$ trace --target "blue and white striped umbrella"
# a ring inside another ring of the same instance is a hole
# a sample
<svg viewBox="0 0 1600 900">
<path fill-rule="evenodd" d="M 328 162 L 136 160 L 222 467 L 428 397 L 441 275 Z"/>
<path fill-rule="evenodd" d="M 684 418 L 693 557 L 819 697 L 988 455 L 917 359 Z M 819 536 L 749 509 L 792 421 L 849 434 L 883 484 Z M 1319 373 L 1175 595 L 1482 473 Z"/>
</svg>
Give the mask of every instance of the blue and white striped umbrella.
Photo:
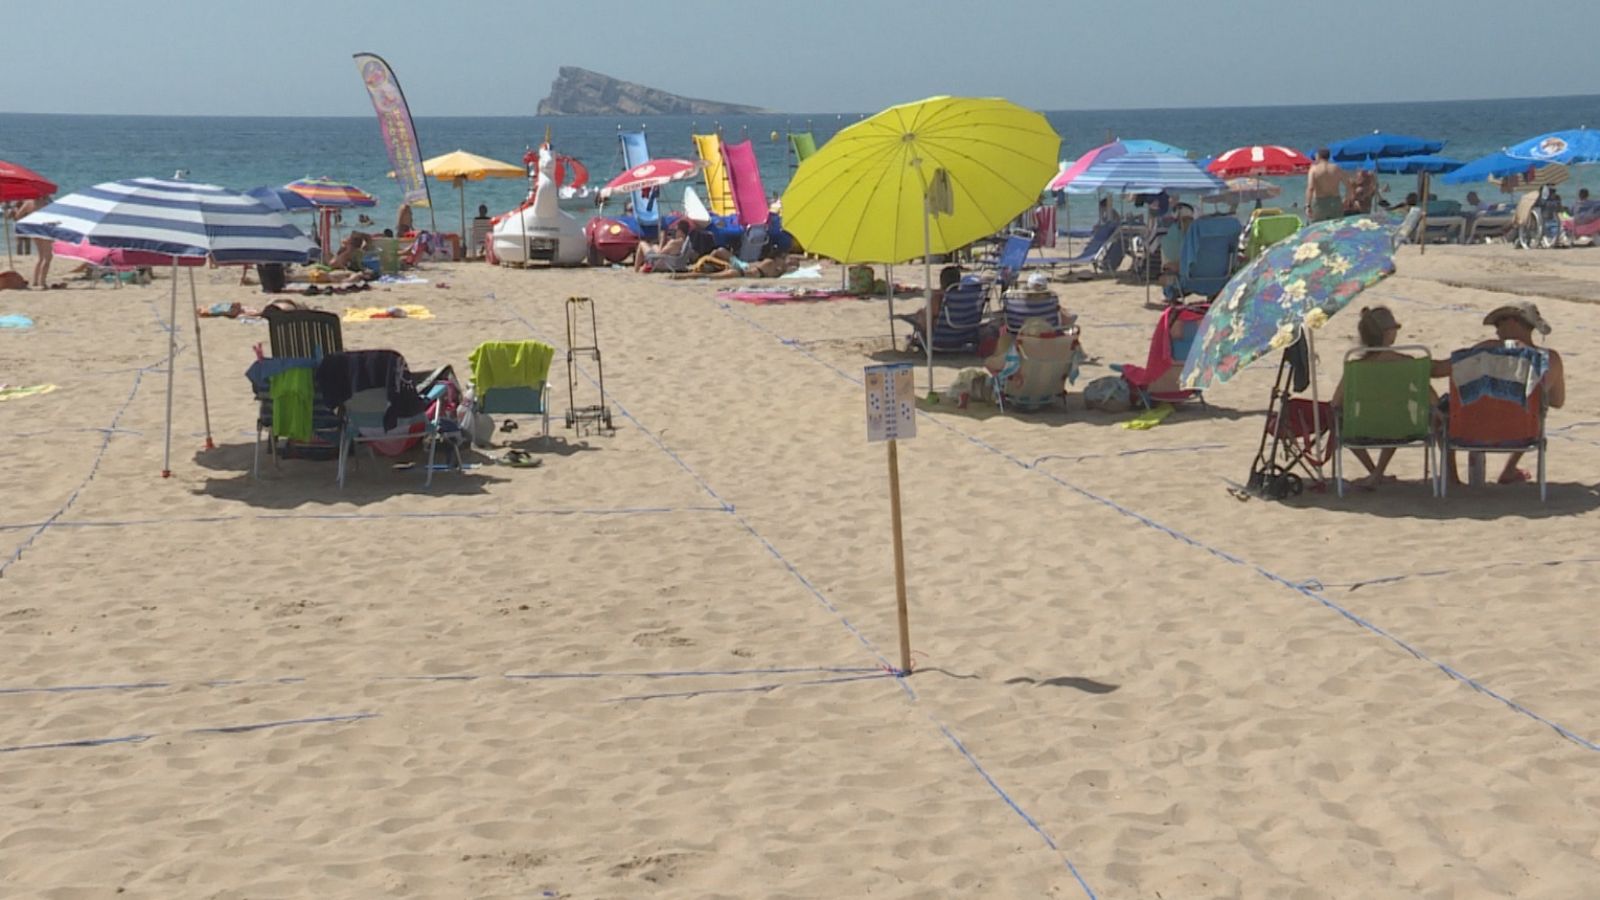
<svg viewBox="0 0 1600 900">
<path fill-rule="evenodd" d="M 1128 193 L 1154 193 L 1164 191 L 1172 193 L 1212 193 L 1226 190 L 1226 184 L 1220 179 L 1206 171 L 1194 161 L 1172 155 L 1152 153 L 1130 153 L 1089 167 L 1065 188 L 1070 193 L 1094 193 L 1100 191 Z"/>
<path fill-rule="evenodd" d="M 141 178 L 104 183 L 68 195 L 18 221 L 17 234 L 71 242 L 86 241 L 95 246 L 146 251 L 174 257 L 210 257 L 219 263 L 303 263 L 318 251 L 316 245 L 287 219 L 251 197 L 213 185 Z"/>
</svg>

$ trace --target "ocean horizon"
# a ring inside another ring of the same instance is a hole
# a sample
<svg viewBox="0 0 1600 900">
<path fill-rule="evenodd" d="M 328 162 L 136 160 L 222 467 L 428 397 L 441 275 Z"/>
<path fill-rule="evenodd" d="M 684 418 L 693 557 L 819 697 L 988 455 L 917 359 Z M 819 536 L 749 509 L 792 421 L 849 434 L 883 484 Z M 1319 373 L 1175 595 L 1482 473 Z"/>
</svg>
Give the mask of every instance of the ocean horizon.
<svg viewBox="0 0 1600 900">
<path fill-rule="evenodd" d="M 103 181 L 144 176 L 169 177 L 182 170 L 190 179 L 241 189 L 325 175 L 359 185 L 380 199 L 372 218 L 386 225 L 400 201 L 374 116 L 113 115 L 69 113 L 0 113 L 0 157 L 36 169 L 68 192 Z M 1203 158 L 1241 144 L 1276 143 L 1309 150 L 1339 139 L 1381 130 L 1445 140 L 1444 155 L 1467 161 L 1539 133 L 1583 126 L 1600 119 L 1600 94 L 1506 99 L 1175 108 L 1042 110 L 1061 137 L 1064 162 L 1114 137 L 1159 138 Z M 415 116 L 419 145 L 424 158 L 460 148 L 514 163 L 541 141 L 548 125 L 557 150 L 585 164 L 592 184 L 602 184 L 622 168 L 616 136 L 620 130 L 645 130 L 655 157 L 693 156 L 691 134 L 720 129 L 730 140 L 752 139 L 768 193 L 781 193 L 793 173 L 785 133 L 810 129 L 820 144 L 870 111 L 718 116 Z M 528 191 L 525 179 L 501 179 L 466 185 L 468 212 L 481 203 L 498 213 L 518 204 Z M 433 203 L 439 226 L 448 229 L 460 202 L 450 184 L 433 182 Z M 1499 189 L 1488 184 L 1435 187 L 1440 197 L 1460 197 L 1473 188 L 1488 197 Z M 1416 184 L 1410 176 L 1383 178 L 1392 196 L 1402 196 Z M 1279 205 L 1297 206 L 1300 179 L 1288 178 Z M 1600 184 L 1585 168 L 1574 169 L 1571 190 Z M 1093 197 L 1073 197 L 1072 215 L 1092 216 Z M 675 206 L 680 196 L 669 190 L 668 203 Z"/>
</svg>

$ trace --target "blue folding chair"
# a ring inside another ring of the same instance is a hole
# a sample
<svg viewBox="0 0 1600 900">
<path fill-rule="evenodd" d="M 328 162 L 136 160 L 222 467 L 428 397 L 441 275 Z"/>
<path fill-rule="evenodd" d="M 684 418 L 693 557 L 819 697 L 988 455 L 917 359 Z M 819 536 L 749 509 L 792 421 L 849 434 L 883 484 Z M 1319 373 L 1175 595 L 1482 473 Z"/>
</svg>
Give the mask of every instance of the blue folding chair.
<svg viewBox="0 0 1600 900">
<path fill-rule="evenodd" d="M 933 324 L 932 350 L 937 353 L 971 353 L 977 350 L 987 302 L 987 290 L 980 280 L 969 279 L 952 286 L 944 291 L 942 304 Z M 903 318 L 912 324 L 915 330 L 910 338 L 912 349 L 923 349 L 922 338 L 926 324 L 922 316 L 908 315 Z"/>
<path fill-rule="evenodd" d="M 1212 297 L 1219 293 L 1233 275 L 1237 258 L 1242 226 L 1238 219 L 1229 215 L 1201 217 L 1192 224 L 1184 238 L 1180 260 L 1178 286 L 1181 296 L 1195 294 Z"/>
</svg>

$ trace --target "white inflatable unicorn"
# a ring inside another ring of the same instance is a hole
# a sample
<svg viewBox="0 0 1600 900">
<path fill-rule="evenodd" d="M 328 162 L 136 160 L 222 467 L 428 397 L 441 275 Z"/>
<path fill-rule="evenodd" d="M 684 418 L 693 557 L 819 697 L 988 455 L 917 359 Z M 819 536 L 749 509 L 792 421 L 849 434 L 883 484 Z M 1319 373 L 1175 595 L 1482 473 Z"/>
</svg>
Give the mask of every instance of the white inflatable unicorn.
<svg viewBox="0 0 1600 900">
<path fill-rule="evenodd" d="M 548 140 L 539 149 L 534 190 L 522 205 L 499 218 L 492 231 L 494 252 L 502 262 L 523 263 L 534 260 L 561 266 L 585 264 L 589 252 L 582 222 L 559 208 L 559 189 L 555 179 L 556 161 Z"/>
</svg>

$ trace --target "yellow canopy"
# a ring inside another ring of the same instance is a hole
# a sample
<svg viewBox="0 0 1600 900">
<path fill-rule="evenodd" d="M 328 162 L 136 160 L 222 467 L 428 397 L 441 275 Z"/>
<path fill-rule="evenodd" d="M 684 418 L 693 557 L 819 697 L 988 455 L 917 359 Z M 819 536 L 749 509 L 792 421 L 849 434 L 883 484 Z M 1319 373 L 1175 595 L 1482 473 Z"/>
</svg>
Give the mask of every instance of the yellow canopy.
<svg viewBox="0 0 1600 900">
<path fill-rule="evenodd" d="M 1060 138 L 1042 115 L 998 98 L 938 97 L 890 108 L 840 131 L 801 166 L 782 198 L 783 224 L 807 251 L 842 262 L 899 263 L 926 255 L 947 253 L 999 231 L 1038 200 L 1045 185 L 1056 175 Z M 925 221 L 928 188 L 939 183 L 939 206 L 948 206 L 950 213 L 937 212 Z"/>
<path fill-rule="evenodd" d="M 426 160 L 423 164 L 424 173 L 429 176 L 445 180 L 463 179 L 476 181 L 490 177 L 519 178 L 528 176 L 526 170 L 521 166 L 499 161 L 467 152 L 462 149 Z"/>
</svg>

